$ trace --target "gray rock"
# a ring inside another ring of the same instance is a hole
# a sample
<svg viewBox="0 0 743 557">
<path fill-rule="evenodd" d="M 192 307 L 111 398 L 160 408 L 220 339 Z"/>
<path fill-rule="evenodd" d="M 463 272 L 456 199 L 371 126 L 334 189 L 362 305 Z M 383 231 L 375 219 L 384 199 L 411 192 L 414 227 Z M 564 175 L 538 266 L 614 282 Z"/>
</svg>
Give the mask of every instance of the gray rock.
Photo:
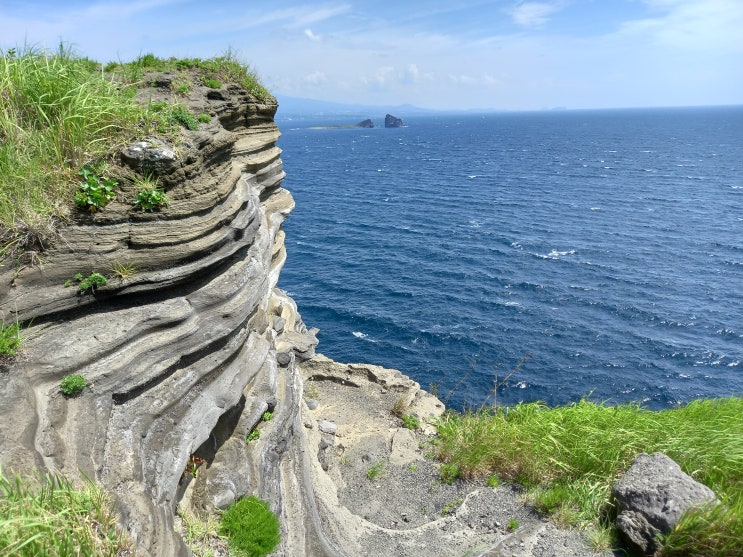
<svg viewBox="0 0 743 557">
<path fill-rule="evenodd" d="M 133 144 L 122 150 L 121 155 L 123 161 L 129 166 L 141 174 L 168 175 L 177 167 L 178 158 L 174 150 L 160 140 L 156 139 L 149 139 L 144 141 L 140 141 Z"/>
<path fill-rule="evenodd" d="M 661 452 L 650 455 L 643 453 L 636 457 L 631 467 L 614 486 L 613 493 L 616 500 L 619 513 L 617 520 L 617 526 L 625 541 L 634 551 L 649 555 L 656 555 L 659 549 L 658 534 L 668 534 L 678 523 L 683 513 L 691 507 L 715 501 L 716 497 L 713 491 L 706 486 L 694 480 L 680 469 L 679 465 Z"/>
<path fill-rule="evenodd" d="M 326 433 L 331 435 L 335 435 L 337 430 L 337 424 L 326 420 L 318 420 L 318 428 L 322 433 Z"/>
</svg>

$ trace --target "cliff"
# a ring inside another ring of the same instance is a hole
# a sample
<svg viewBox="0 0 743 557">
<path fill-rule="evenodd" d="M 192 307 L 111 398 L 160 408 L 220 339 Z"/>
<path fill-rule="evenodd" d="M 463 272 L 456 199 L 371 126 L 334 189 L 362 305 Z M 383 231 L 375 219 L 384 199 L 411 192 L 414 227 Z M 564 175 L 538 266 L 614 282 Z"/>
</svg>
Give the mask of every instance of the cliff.
<svg viewBox="0 0 743 557">
<path fill-rule="evenodd" d="M 143 555 L 182 555 L 188 551 L 173 530 L 174 509 L 190 481 L 191 505 L 202 508 L 223 507 L 242 494 L 256 492 L 281 513 L 287 502 L 286 476 L 295 476 L 285 461 L 295 448 L 301 385 L 295 364 L 296 357 L 311 357 L 316 340 L 303 324 L 292 300 L 275 287 L 286 256 L 281 224 L 295 206 L 291 194 L 280 186 L 284 177 L 273 119 L 277 106 L 274 100 L 260 102 L 236 85 L 225 85 L 217 91 L 203 87 L 192 88 L 187 104 L 192 113 L 208 113 L 214 118 L 198 131 L 184 131 L 184 141 L 164 157 L 159 177 L 170 198 L 169 207 L 149 214 L 132 208 L 132 192 L 125 189 L 101 212 L 84 215 L 62 229 L 54 247 L 43 253 L 39 266 L 19 268 L 8 264 L 0 269 L 0 308 L 25 323 L 23 349 L 15 359 L 3 363 L 0 397 L 0 463 L 5 471 L 52 470 L 76 479 L 85 474 L 114 494 L 124 524 Z M 64 284 L 75 275 L 94 272 L 110 276 L 107 285 L 85 293 Z M 60 379 L 73 372 L 84 375 L 89 386 L 75 398 L 60 393 Z M 274 415 L 260 445 L 247 446 L 246 435 L 269 409 Z M 149 78 L 155 86 L 138 91 L 143 99 L 166 96 L 167 80 Z M 183 473 L 192 455 L 206 459 L 196 481 Z M 117 277 L 111 272 L 118 264 L 137 270 L 130 277 Z M 115 171 L 126 177 L 128 170 L 123 166 Z"/>
</svg>

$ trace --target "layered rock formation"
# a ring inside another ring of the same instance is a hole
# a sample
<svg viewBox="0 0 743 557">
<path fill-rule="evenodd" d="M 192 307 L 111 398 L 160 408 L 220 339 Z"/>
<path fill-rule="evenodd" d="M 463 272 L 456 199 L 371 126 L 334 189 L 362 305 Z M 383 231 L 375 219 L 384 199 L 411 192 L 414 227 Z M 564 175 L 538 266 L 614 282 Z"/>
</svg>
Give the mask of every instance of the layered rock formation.
<svg viewBox="0 0 743 557">
<path fill-rule="evenodd" d="M 123 523 L 137 545 L 138 554 L 171 556 L 188 552 L 173 530 L 174 508 L 185 492 L 194 508 L 223 507 L 244 493 L 257 493 L 283 516 L 303 514 L 286 506 L 302 507 L 303 488 L 296 485 L 296 472 L 286 465 L 286 455 L 296 448 L 301 382 L 295 368 L 296 355 L 311 357 L 316 339 L 304 326 L 291 299 L 275 287 L 286 255 L 281 224 L 294 207 L 292 196 L 280 186 L 284 177 L 273 117 L 277 107 L 274 101 L 259 102 L 238 86 L 225 86 L 215 91 L 196 86 L 187 102 L 192 113 L 208 113 L 214 118 L 199 131 L 185 132 L 183 144 L 166 147 L 151 140 L 133 150 L 161 149 L 128 161 L 158 175 L 171 200 L 161 212 L 145 213 L 132 208 L 134 187 L 125 181 L 132 172 L 124 167 L 112 169 L 122 182 L 115 201 L 96 214 L 82 215 L 62 230 L 60 239 L 35 267 L 0 269 L 0 303 L 5 319 L 18 319 L 25 324 L 23 349 L 15 359 L 4 363 L 0 383 L 0 464 L 5 471 L 57 470 L 74 479 L 86 474 L 114 494 Z M 94 271 L 109 276 L 108 285 L 86 293 L 64 283 L 78 273 L 87 276 Z M 76 398 L 60 393 L 60 379 L 73 372 L 85 375 L 88 385 Z M 274 416 L 264 429 L 262 442 L 246 444 L 246 436 L 268 409 Z M 157 86 L 138 92 L 144 99 L 168 96 L 167 76 L 149 80 Z M 204 461 L 196 474 L 184 473 L 189 463 Z M 116 277 L 116 266 L 136 271 Z M 303 544 L 310 535 L 303 533 L 296 543 Z M 288 477 L 295 487 L 282 486 Z"/>
</svg>

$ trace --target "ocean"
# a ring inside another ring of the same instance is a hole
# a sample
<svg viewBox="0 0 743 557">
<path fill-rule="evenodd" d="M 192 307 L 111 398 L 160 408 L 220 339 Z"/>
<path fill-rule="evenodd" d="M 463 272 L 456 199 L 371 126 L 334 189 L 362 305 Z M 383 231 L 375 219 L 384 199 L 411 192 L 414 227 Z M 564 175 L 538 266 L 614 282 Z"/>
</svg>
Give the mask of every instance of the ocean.
<svg viewBox="0 0 743 557">
<path fill-rule="evenodd" d="M 455 408 L 537 401 L 556 406 L 585 398 L 609 404 L 634 402 L 657 410 L 699 397 L 743 396 L 743 107 L 714 107 L 472 114 L 400 114 L 408 127 L 391 129 L 332 128 L 371 116 L 278 117 L 286 178 L 284 184 L 296 198 L 296 208 L 285 224 L 288 258 L 278 285 L 295 298 L 306 325 L 320 328 L 318 351 L 338 361 L 372 363 L 401 370 Z M 383 117 L 370 117 L 383 127 Z"/>
</svg>

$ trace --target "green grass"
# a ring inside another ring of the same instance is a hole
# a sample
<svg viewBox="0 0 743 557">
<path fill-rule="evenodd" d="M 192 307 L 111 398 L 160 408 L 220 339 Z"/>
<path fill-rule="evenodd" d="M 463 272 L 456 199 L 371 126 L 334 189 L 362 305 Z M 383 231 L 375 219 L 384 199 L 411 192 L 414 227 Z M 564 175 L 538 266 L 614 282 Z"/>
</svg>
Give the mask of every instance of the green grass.
<svg viewBox="0 0 743 557">
<path fill-rule="evenodd" d="M 34 557 L 38 556 L 55 557 L 78 555 L 115 556 L 130 548 L 116 526 L 116 519 L 111 502 L 103 490 L 90 482 L 81 489 L 75 489 L 69 481 L 59 475 L 47 475 L 41 482 L 18 477 L 8 478 L 0 470 L 0 554 L 19 557 Z"/>
<path fill-rule="evenodd" d="M 0 357 L 10 357 L 14 356 L 20 347 L 22 342 L 20 334 L 20 323 L 17 322 L 6 325 L 0 321 Z"/>
<path fill-rule="evenodd" d="M 262 557 L 274 551 L 280 540 L 280 531 L 278 519 L 265 502 L 252 496 L 247 498 L 241 498 L 224 511 L 221 518 L 219 530 L 220 534 L 227 537 L 231 554 L 248 557 Z"/>
<path fill-rule="evenodd" d="M 685 547 L 685 551 L 701 555 L 743 555 L 743 547 L 732 549 L 743 534 L 743 398 L 697 400 L 685 406 L 653 413 L 636 405 L 608 406 L 585 401 L 563 407 L 549 408 L 539 403 L 523 404 L 510 408 L 486 409 L 461 415 L 450 413 L 444 416 L 439 424 L 439 458 L 459 468 L 465 477 L 496 475 L 503 479 L 517 482 L 529 488 L 534 502 L 543 511 L 555 514 L 565 522 L 598 528 L 608 525 L 612 516 L 611 487 L 639 453 L 663 452 L 678 463 L 684 471 L 714 490 L 724 503 L 719 508 L 688 517 L 668 539 L 665 550 L 672 556 L 671 547 Z"/>
<path fill-rule="evenodd" d="M 81 206 L 98 208 L 106 203 L 90 204 L 86 192 L 78 191 L 79 172 L 86 164 L 98 169 L 117 159 L 119 149 L 133 140 L 155 134 L 172 138 L 177 137 L 179 125 L 197 130 L 198 120 L 178 103 L 140 105 L 135 98 L 136 89 L 147 84 L 143 79 L 147 71 L 176 71 L 175 88 L 182 86 L 188 71 L 198 71 L 205 79 L 240 83 L 260 101 L 272 98 L 247 66 L 239 62 L 233 51 L 212 59 L 159 59 L 149 53 L 125 64 L 111 63 L 104 66 L 77 55 L 62 44 L 57 51 L 49 52 L 31 48 L 0 50 L 0 202 L 0 259 L 42 252 L 56 240 L 58 227 L 80 211 L 73 203 L 77 192 Z"/>
</svg>

